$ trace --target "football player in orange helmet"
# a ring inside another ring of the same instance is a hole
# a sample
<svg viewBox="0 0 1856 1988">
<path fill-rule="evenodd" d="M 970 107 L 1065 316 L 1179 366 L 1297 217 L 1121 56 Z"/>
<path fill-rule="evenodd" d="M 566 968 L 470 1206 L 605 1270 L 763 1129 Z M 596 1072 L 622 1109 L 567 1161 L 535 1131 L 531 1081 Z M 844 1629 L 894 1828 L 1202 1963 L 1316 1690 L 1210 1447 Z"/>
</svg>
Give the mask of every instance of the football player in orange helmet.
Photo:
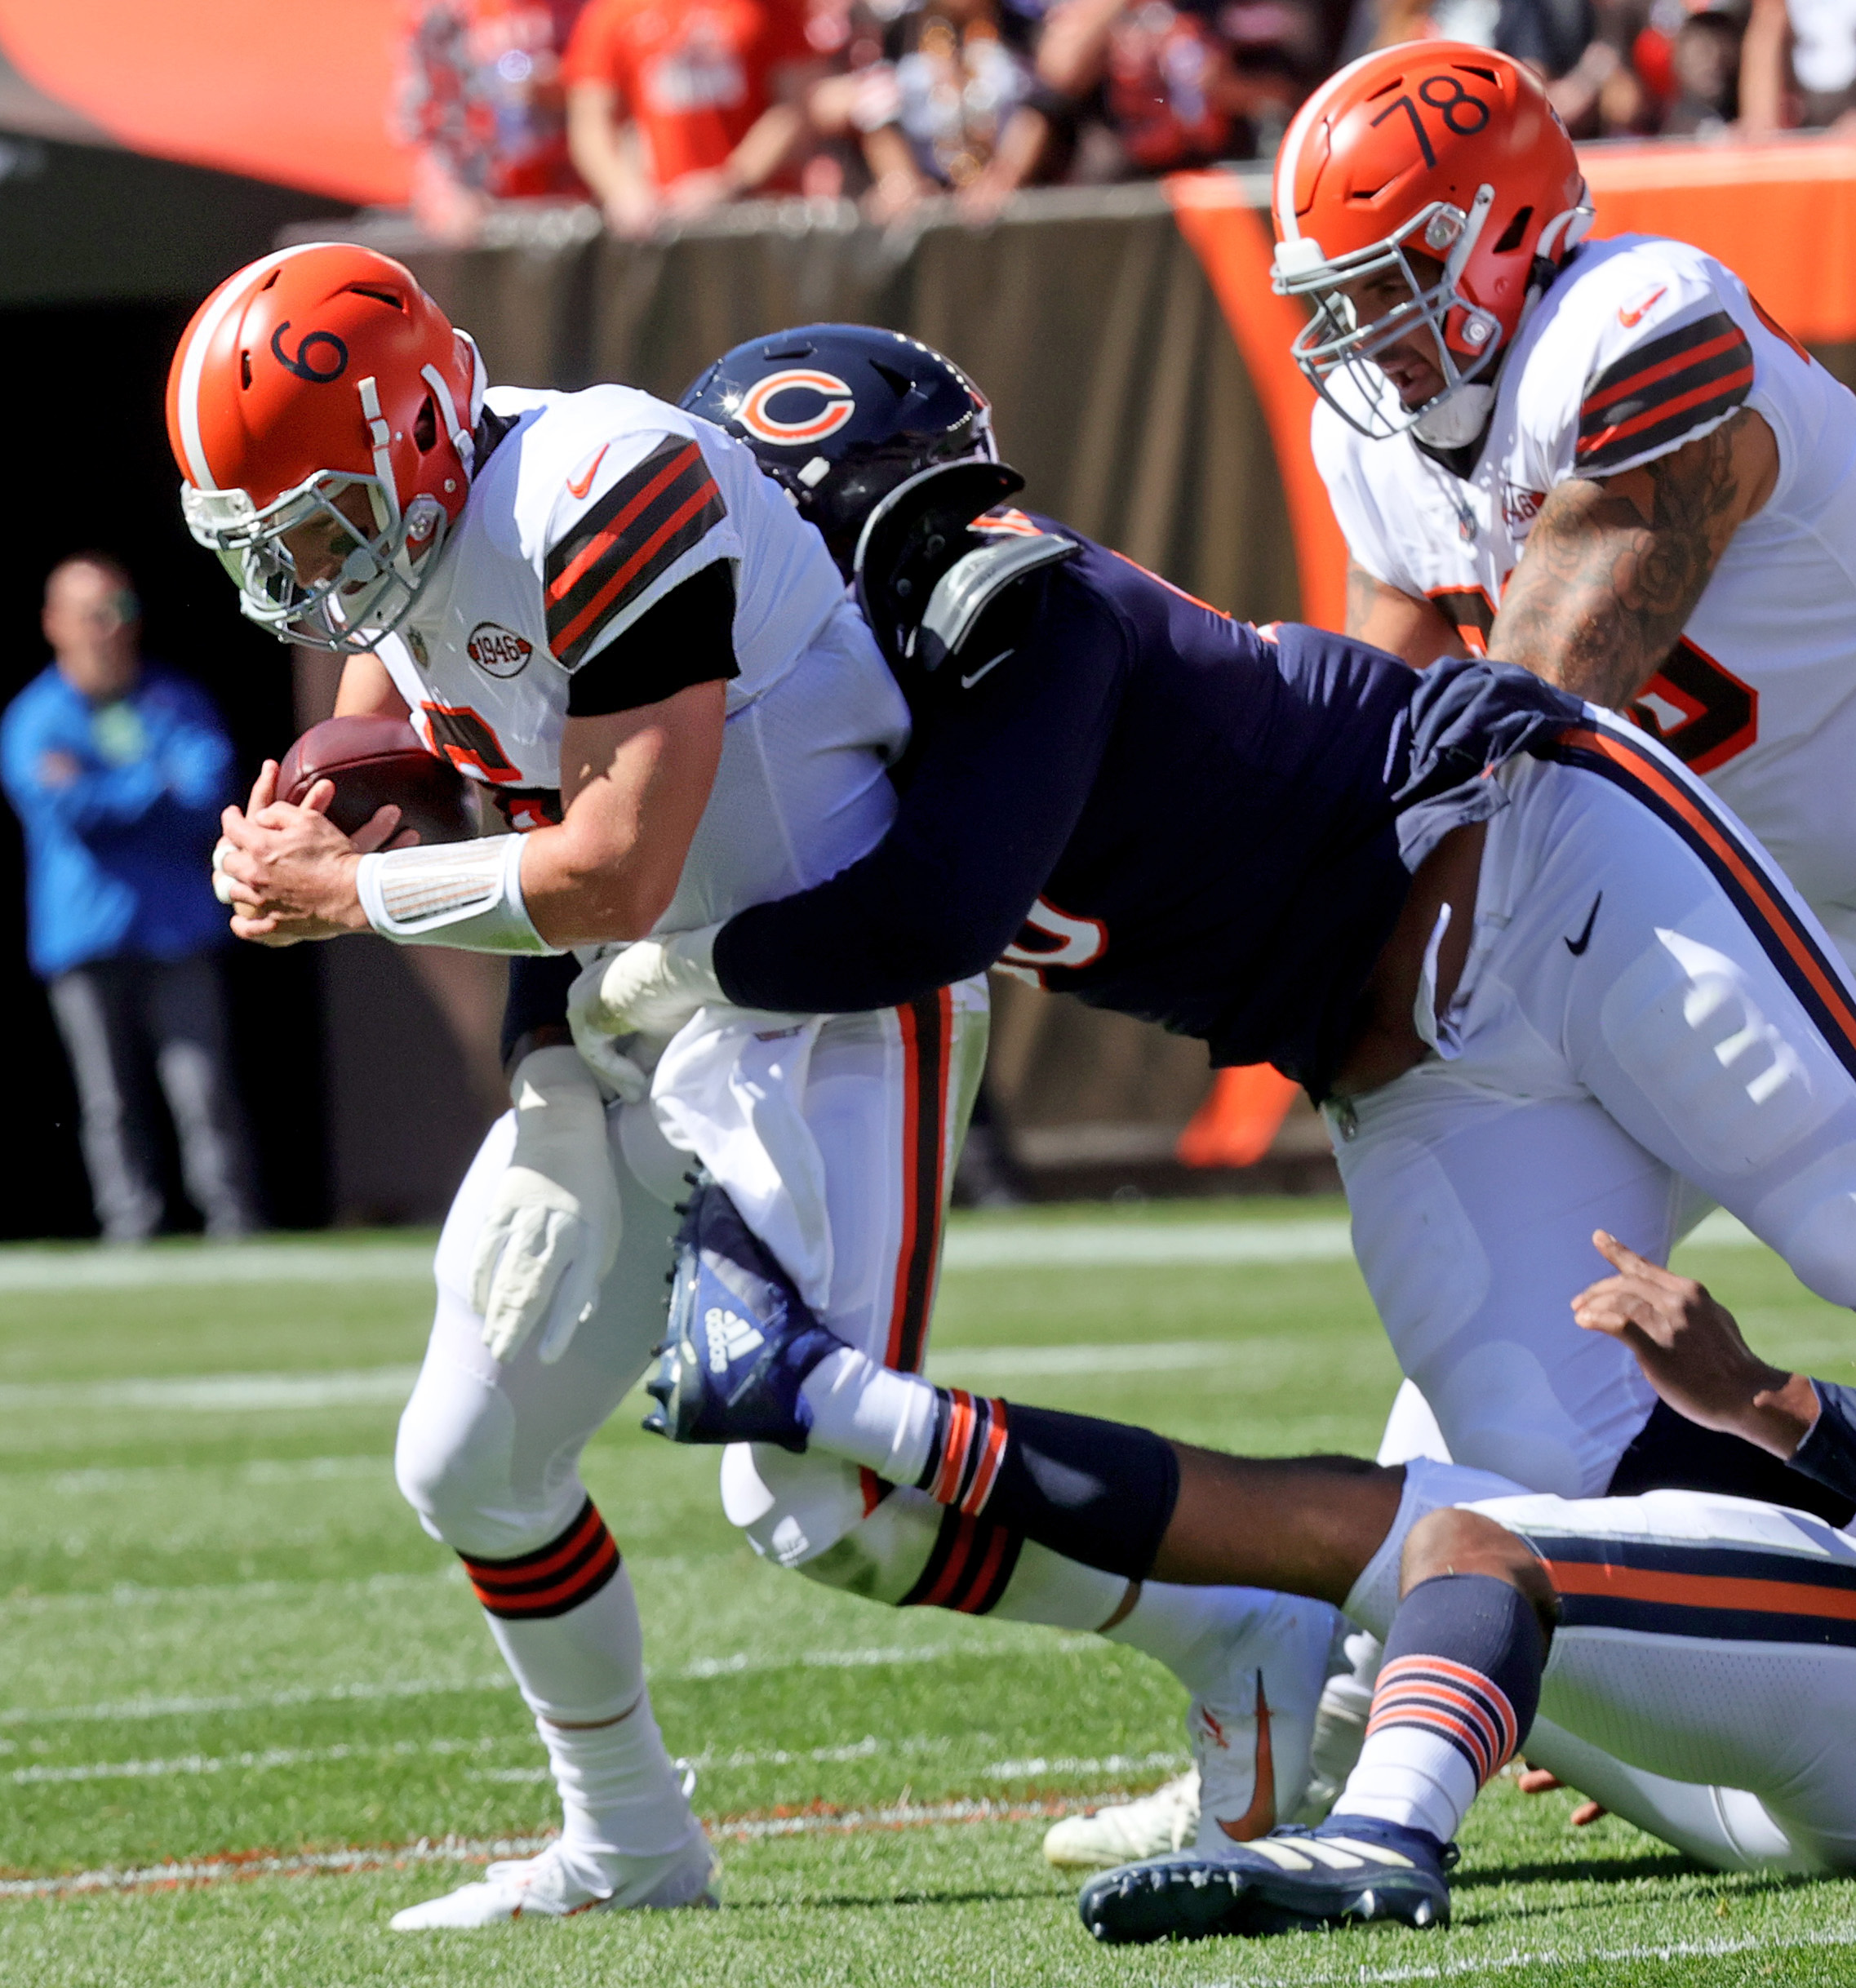
<svg viewBox="0 0 1856 1988">
<path fill-rule="evenodd" d="M 438 549 L 468 495 L 486 379 L 474 341 L 450 323 L 404 268 L 370 250 L 330 245 L 310 255 L 289 249 L 252 264 L 215 291 L 187 330 L 169 379 L 167 411 L 171 445 L 184 472 L 183 512 L 196 539 L 215 551 L 238 585 L 246 615 L 289 641 L 351 654 L 370 650 L 404 618 L 419 588 L 420 569 Z"/>
<path fill-rule="evenodd" d="M 1689 245 L 1636 235 L 1597 240 L 1575 151 L 1536 79 L 1506 56 L 1435 40 L 1377 51 L 1339 71 L 1308 100 L 1285 134 L 1274 179 L 1275 288 L 1314 306 L 1294 354 L 1317 391 L 1313 449 L 1350 551 L 1347 630 L 1423 668 L 1442 655 L 1487 654 L 1632 717 L 1715 787 L 1781 863 L 1849 963 L 1856 956 L 1856 790 L 1845 775 L 1856 739 L 1856 401 L 1764 313 L 1734 273 Z M 1430 1409 L 1408 1386 L 1387 1430 L 1386 1460 L 1445 1453 Z"/>
<path fill-rule="evenodd" d="M 976 975 L 905 1014 L 778 1018 L 729 1009 L 658 1071 L 656 1104 L 678 1110 L 682 1151 L 667 1143 L 637 1063 L 612 1066 L 602 1091 L 559 1019 L 579 962 L 562 951 L 695 926 L 830 877 L 879 840 L 896 806 L 886 771 L 907 743 L 908 707 L 822 539 L 742 443 L 709 423 L 621 385 L 563 393 L 489 387 L 473 348 L 398 264 L 354 246 L 316 243 L 281 251 L 234 275 L 208 299 L 183 337 L 170 379 L 169 418 L 189 523 L 233 572 L 247 613 L 279 635 L 346 655 L 338 711 L 405 717 L 519 832 L 428 847 L 380 848 L 389 810 L 353 842 L 326 819 L 320 788 L 302 806 L 278 804 L 268 764 L 245 810 L 228 810 L 219 867 L 241 936 L 269 943 L 371 929 L 393 941 L 513 954 L 505 1045 L 514 1108 L 491 1128 L 453 1205 L 437 1253 L 433 1349 L 401 1422 L 397 1480 L 428 1532 L 456 1551 L 546 1745 L 562 1801 L 562 1834 L 537 1857 L 493 1864 L 482 1881 L 400 1913 L 396 1928 L 470 1928 L 594 1908 L 696 1905 L 709 1898 L 713 1859 L 653 1720 L 630 1576 L 577 1471 L 579 1452 L 641 1373 L 661 1332 L 679 1183 L 690 1151 L 747 1201 L 810 1253 L 808 1286 L 849 1337 L 886 1348 L 904 1305 L 923 1333 L 948 1169 L 920 1156 L 957 1152 L 985 1039 L 985 982 Z M 828 1459 L 811 1467 L 845 1535 L 869 1516 L 855 1470 Z M 778 1123 L 781 1155 L 815 1154 L 801 1179 L 768 1156 L 760 1129 Z M 728 1114 L 748 1094 L 759 1116 L 744 1125 Z M 637 1051 L 646 1063 L 667 1050 L 667 1030 Z"/>
<path fill-rule="evenodd" d="M 1304 104 L 1285 136 L 1274 182 L 1277 291 L 1312 300 L 1314 315 L 1293 348 L 1298 363 L 1330 407 L 1370 437 L 1411 431 L 1436 444 L 1466 443 L 1485 424 L 1494 392 L 1488 382 L 1529 305 L 1591 224 L 1592 213 L 1571 141 L 1539 81 L 1518 63 L 1452 44 L 1415 44 L 1373 54 L 1334 75 Z"/>
</svg>

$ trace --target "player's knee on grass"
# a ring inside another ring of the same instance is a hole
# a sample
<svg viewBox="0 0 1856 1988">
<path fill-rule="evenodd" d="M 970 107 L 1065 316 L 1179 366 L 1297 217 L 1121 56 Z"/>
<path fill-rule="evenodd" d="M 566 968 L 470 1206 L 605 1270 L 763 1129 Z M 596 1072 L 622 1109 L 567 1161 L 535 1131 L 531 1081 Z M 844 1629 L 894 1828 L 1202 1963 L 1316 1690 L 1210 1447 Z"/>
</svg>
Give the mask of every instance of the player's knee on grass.
<svg viewBox="0 0 1856 1988">
<path fill-rule="evenodd" d="M 1423 1583 L 1447 1575 L 1480 1575 L 1495 1578 L 1517 1591 L 1531 1605 L 1545 1639 L 1550 1640 L 1557 1619 L 1558 1603 L 1552 1582 L 1539 1558 L 1522 1539 L 1484 1514 L 1447 1507 L 1428 1513 L 1414 1524 L 1406 1538 L 1401 1563 L 1401 1595 L 1406 1597 Z"/>
</svg>

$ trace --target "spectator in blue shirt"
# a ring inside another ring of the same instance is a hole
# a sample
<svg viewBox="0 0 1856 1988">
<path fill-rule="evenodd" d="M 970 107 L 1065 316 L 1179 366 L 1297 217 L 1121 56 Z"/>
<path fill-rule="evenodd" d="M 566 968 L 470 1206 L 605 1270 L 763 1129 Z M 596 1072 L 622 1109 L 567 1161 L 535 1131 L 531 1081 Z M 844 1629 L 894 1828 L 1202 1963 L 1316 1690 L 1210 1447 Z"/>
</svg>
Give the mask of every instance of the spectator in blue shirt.
<svg viewBox="0 0 1856 1988">
<path fill-rule="evenodd" d="M 184 1185 L 214 1237 L 239 1236 L 256 1225 L 252 1169 L 229 1067 L 224 995 L 215 954 L 226 939 L 225 917 L 210 887 L 209 863 L 221 807 L 232 797 L 232 748 L 215 708 L 197 686 L 140 656 L 139 607 L 128 573 L 107 556 L 85 553 L 60 563 L 47 580 L 42 628 L 55 658 L 0 717 L 0 779 L 24 828 L 30 962 L 47 987 L 80 1097 L 82 1146 L 99 1223 L 111 1243 L 138 1243 L 155 1232 L 163 1212 L 147 1072 L 151 1063 L 176 1130 Z"/>
</svg>

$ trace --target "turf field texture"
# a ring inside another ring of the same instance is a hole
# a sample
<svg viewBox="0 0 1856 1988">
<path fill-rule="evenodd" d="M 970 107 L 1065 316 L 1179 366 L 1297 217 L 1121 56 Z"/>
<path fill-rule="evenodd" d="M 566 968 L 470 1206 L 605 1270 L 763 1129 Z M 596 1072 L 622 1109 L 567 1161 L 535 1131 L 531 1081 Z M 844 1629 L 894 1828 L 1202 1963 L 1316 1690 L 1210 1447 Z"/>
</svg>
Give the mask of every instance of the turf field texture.
<svg viewBox="0 0 1856 1988">
<path fill-rule="evenodd" d="M 554 1817 L 539 1746 L 451 1557 L 423 1536 L 393 1487 L 389 1447 L 427 1325 L 426 1242 L 397 1236 L 138 1254 L 0 1249 L 0 1981 L 68 1984 L 733 1984 L 1530 1982 L 1714 1983 L 1856 1981 L 1856 1885 L 1712 1877 L 1615 1819 L 1573 1833 L 1567 1794 L 1525 1799 L 1504 1780 L 1471 1817 L 1448 1933 L 1382 1931 L 1114 1952 L 1095 1949 L 1037 1846 L 1049 1815 L 1110 1791 L 1148 1788 L 1183 1764 L 1182 1693 L 1155 1666 L 1095 1639 L 859 1604 L 758 1565 L 717 1512 L 713 1453 L 676 1451 L 637 1431 L 634 1396 L 588 1453 L 588 1481 L 628 1556 L 644 1610 L 655 1703 L 672 1750 L 689 1757 L 727 1873 L 720 1913 L 582 1917 L 473 1934 L 391 1935 L 392 1910 L 468 1879 L 495 1844 L 536 1838 Z M 1180 1437 L 1262 1452 L 1373 1448 L 1396 1379 L 1332 1204 L 1245 1201 L 957 1219 L 930 1370 L 992 1392 L 1147 1422 Z M 1769 1354 L 1855 1381 L 1856 1332 L 1761 1249 L 1690 1245 L 1682 1260 L 1714 1285 Z"/>
</svg>

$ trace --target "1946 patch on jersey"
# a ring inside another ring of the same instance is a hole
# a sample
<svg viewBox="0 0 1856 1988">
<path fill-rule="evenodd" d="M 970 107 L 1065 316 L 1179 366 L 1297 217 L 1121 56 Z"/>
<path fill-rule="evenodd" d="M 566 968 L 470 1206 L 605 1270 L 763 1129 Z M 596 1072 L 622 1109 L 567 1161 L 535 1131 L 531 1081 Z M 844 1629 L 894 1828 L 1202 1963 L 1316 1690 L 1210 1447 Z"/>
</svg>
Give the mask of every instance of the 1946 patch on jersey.
<svg viewBox="0 0 1856 1988">
<path fill-rule="evenodd" d="M 492 677 L 505 679 L 515 677 L 526 666 L 533 652 L 532 644 L 500 623 L 487 621 L 478 623 L 472 631 L 465 647 L 471 661 Z"/>
</svg>

